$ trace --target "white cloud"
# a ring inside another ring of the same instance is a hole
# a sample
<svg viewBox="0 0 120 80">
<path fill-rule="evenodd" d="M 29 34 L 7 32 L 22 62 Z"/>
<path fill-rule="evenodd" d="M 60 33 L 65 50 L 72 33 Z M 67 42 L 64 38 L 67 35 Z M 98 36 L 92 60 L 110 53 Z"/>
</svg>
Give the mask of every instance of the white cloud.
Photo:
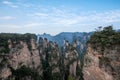
<svg viewBox="0 0 120 80">
<path fill-rule="evenodd" d="M 9 1 L 3 1 L 3 5 L 4 4 L 13 8 L 17 8 L 18 6 L 15 4 Z"/>
<path fill-rule="evenodd" d="M 104 24 L 111 24 L 115 22 L 120 22 L 120 10 L 104 11 L 103 12 L 91 11 L 86 12 L 78 11 L 76 9 L 75 13 L 74 10 L 64 9 L 66 8 L 61 8 L 51 7 L 47 9 L 44 6 L 43 10 L 44 8 L 45 9 L 45 13 L 44 10 L 43 12 L 41 8 L 40 10 L 37 11 L 39 12 L 34 12 L 28 15 L 36 19 L 36 17 L 38 21 L 39 20 L 46 24 L 50 24 L 54 25 L 53 24 L 57 26 L 59 25 L 64 26 L 71 26 L 76 25 L 80 24 L 78 25 L 85 24 L 83 25 L 87 24 L 85 25 L 92 24 L 99 24 L 97 25 Z M 81 13 L 83 14 L 80 14 Z"/>
<path fill-rule="evenodd" d="M 15 17 L 9 16 L 2 16 L 1 15 L 0 20 L 10 20 L 15 19 Z"/>
<path fill-rule="evenodd" d="M 120 11 L 118 10 L 114 10 L 116 11 L 109 11 L 101 13 L 96 13 L 89 16 L 87 17 L 89 18 L 93 21 L 98 22 L 102 22 L 100 23 L 104 22 L 102 23 L 107 23 L 120 22 Z"/>
<path fill-rule="evenodd" d="M 15 33 L 37 33 L 42 32 L 42 34 L 45 30 L 46 32 L 45 26 L 46 25 L 41 23 L 35 22 L 33 22 L 31 23 L 17 24 L 0 24 L 0 32 L 12 33 L 10 32 Z"/>
<path fill-rule="evenodd" d="M 67 26 L 65 27 L 74 25 L 77 23 L 78 23 L 78 21 L 73 19 L 56 19 L 55 21 L 54 19 L 54 24 L 57 25 L 58 25 Z"/>
<path fill-rule="evenodd" d="M 65 15 L 68 17 L 64 18 L 60 18 L 59 21 L 62 22 L 64 23 L 62 24 L 70 24 L 70 22 L 72 26 L 72 23 L 77 24 L 82 24 L 86 23 L 86 25 L 90 24 L 91 23 L 98 24 L 99 25 L 103 23 L 106 24 L 110 24 L 108 23 L 112 24 L 110 23 L 120 22 L 120 10 L 116 10 L 114 11 L 109 11 L 98 13 L 100 12 L 94 13 L 92 13 L 92 12 L 87 15 L 83 15 L 75 14 L 72 16 L 71 16 L 67 15 L 69 16 Z M 68 14 L 70 14 L 69 12 Z"/>
<path fill-rule="evenodd" d="M 19 25 L 11 24 L 2 24 L 1 23 L 0 28 L 4 28 L 5 30 L 14 29 L 20 29 L 20 26 Z"/>
<path fill-rule="evenodd" d="M 10 28 L 15 29 L 19 29 L 32 28 L 41 27 L 45 25 L 46 24 L 35 22 L 31 22 L 33 23 L 28 23 L 17 25 L 19 24 L 0 24 L 0 28 L 7 28 L 5 29 Z"/>
<path fill-rule="evenodd" d="M 28 16 L 39 17 L 47 17 L 49 14 L 37 12 L 36 13 L 30 14 L 28 14 Z"/>
<path fill-rule="evenodd" d="M 43 23 L 31 22 L 33 23 L 29 23 L 22 25 L 24 28 L 29 28 L 34 27 L 32 28 L 39 27 L 40 27 L 44 25 Z"/>
<path fill-rule="evenodd" d="M 33 7 L 37 6 L 29 3 L 24 3 L 20 0 L 21 1 L 16 0 L 18 1 L 13 2 L 9 0 L 9 1 L 6 0 L 2 2 L 3 4 L 9 6 L 13 8 L 23 7 L 24 8 L 29 8 L 35 6 Z"/>
<path fill-rule="evenodd" d="M 24 7 L 28 7 L 26 8 L 32 7 L 32 4 L 20 4 L 23 5 Z"/>
</svg>

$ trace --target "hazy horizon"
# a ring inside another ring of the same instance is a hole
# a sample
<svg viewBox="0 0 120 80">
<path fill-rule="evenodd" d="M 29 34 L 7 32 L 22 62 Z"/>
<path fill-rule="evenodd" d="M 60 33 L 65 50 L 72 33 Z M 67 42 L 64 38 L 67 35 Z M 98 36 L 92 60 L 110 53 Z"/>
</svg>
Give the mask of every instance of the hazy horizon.
<svg viewBox="0 0 120 80">
<path fill-rule="evenodd" d="M 113 25 L 113 28 L 116 29 L 120 29 L 120 5 L 119 7 L 120 0 L 77 0 L 49 0 L 25 0 L 0 0 L 0 12 L 1 10 L 0 17 L 0 34 L 1 32 L 6 33 L 30 33 L 41 34 L 45 33 L 53 35 L 56 35 L 62 32 L 90 32 L 96 30 L 94 29 L 100 26 L 107 27 L 105 26 Z"/>
</svg>

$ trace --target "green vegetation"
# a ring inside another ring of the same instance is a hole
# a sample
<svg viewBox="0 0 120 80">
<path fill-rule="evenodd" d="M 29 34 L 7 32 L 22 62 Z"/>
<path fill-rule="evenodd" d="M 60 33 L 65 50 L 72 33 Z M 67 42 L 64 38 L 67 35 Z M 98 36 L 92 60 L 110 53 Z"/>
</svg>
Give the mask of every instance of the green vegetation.
<svg viewBox="0 0 120 80">
<path fill-rule="evenodd" d="M 76 80 L 71 76 L 70 77 L 69 75 L 68 80 Z"/>
<path fill-rule="evenodd" d="M 77 63 L 76 71 L 76 75 L 79 76 L 80 76 L 80 80 L 84 80 L 83 76 L 83 72 L 84 60 L 81 60 L 80 63 L 82 64 L 78 65 Z"/>
<path fill-rule="evenodd" d="M 21 67 L 15 70 L 11 67 L 10 67 L 12 74 L 13 75 L 8 78 L 11 79 L 15 77 L 15 80 L 25 80 L 27 77 L 27 79 L 38 80 L 42 80 L 41 76 L 38 74 L 38 72 L 30 68 L 25 66 L 21 66 Z"/>
<path fill-rule="evenodd" d="M 100 60 L 99 64 L 102 65 L 109 63 L 110 63 L 110 59 L 107 57 L 103 57 L 105 56 L 99 58 Z"/>
<path fill-rule="evenodd" d="M 56 72 L 57 73 L 53 73 L 52 76 L 52 80 L 61 80 L 61 78 L 60 73 Z"/>
<path fill-rule="evenodd" d="M 116 57 L 117 53 L 115 53 L 112 55 L 111 55 L 112 53 L 107 50 L 114 50 L 112 49 L 116 50 L 115 49 L 114 47 L 118 46 L 119 47 L 118 45 L 120 45 L 120 32 L 118 31 L 113 30 L 112 26 L 107 26 L 109 27 L 104 27 L 103 30 L 100 26 L 99 28 L 91 37 L 89 41 L 88 40 L 88 45 L 90 45 L 94 50 L 98 51 L 99 55 L 100 55 L 99 58 L 99 67 L 103 67 L 107 70 L 109 66 L 109 70 L 113 70 L 113 66 L 111 66 L 111 62 L 114 58 L 115 61 L 117 62 L 117 60 L 115 60 L 114 57 Z M 113 58 L 112 57 L 110 57 L 110 55 L 113 56 Z M 109 57 L 108 55 L 109 53 Z"/>
<path fill-rule="evenodd" d="M 20 41 L 23 41 L 27 43 L 28 44 L 28 48 L 31 49 L 30 40 L 32 38 L 36 40 L 36 38 L 37 38 L 35 34 L 28 34 L 30 33 L 23 34 L 9 33 L 0 33 L 0 54 L 3 53 L 9 53 L 10 49 L 9 51 L 8 44 L 9 46 L 8 41 L 9 40 L 11 40 L 13 47 L 15 47 L 15 45 L 20 43 Z"/>
<path fill-rule="evenodd" d="M 49 63 L 49 58 L 50 56 L 48 52 L 51 50 L 49 48 L 45 48 L 45 60 L 43 59 L 41 59 L 43 72 L 43 78 L 46 80 L 52 80 L 52 69 Z"/>
<path fill-rule="evenodd" d="M 105 48 L 109 48 L 113 45 L 115 45 L 120 44 L 120 32 L 118 32 L 114 30 L 113 30 L 112 26 L 107 26 L 109 27 L 104 27 L 102 31 L 100 27 L 98 28 L 100 29 L 93 34 L 88 42 L 89 43 L 90 43 L 94 50 L 95 49 L 101 48 L 101 49 L 103 52 Z"/>
</svg>

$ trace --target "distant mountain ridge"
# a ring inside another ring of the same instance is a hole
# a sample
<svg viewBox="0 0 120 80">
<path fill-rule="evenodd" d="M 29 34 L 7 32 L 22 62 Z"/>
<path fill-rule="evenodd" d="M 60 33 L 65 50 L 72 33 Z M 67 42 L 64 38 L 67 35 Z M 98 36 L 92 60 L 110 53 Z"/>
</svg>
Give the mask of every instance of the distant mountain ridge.
<svg viewBox="0 0 120 80">
<path fill-rule="evenodd" d="M 62 32 L 58 34 L 54 36 L 53 36 L 49 34 L 43 33 L 45 34 L 38 34 L 37 37 L 38 41 L 40 37 L 45 38 L 47 38 L 49 41 L 56 42 L 60 48 L 61 47 L 64 46 L 64 41 L 68 41 L 69 44 L 71 44 L 76 41 L 79 42 L 78 50 L 81 50 L 77 52 L 80 53 L 78 54 L 85 53 L 86 49 L 87 48 L 86 43 L 90 38 L 90 36 L 95 32 Z M 116 30 L 116 31 L 120 32 L 120 29 Z"/>
<path fill-rule="evenodd" d="M 62 46 L 63 44 L 64 39 L 65 40 L 69 41 L 70 44 L 73 40 L 73 38 L 76 39 L 82 43 L 86 44 L 86 43 L 90 37 L 94 32 L 95 31 L 91 32 L 62 32 L 54 36 L 53 36 L 49 34 L 43 33 L 44 34 L 39 34 L 38 33 L 37 38 L 42 37 L 42 38 L 46 38 L 50 41 L 56 42 L 59 46 Z M 117 29 L 119 30 L 115 30 L 118 32 L 120 32 L 120 29 Z"/>
<path fill-rule="evenodd" d="M 119 32 L 120 32 L 120 29 L 116 30 Z"/>
<path fill-rule="evenodd" d="M 37 43 L 39 41 L 40 37 L 43 38 L 47 38 L 49 42 L 50 41 L 55 42 L 57 43 L 59 47 L 62 47 L 60 48 L 61 50 L 63 46 L 64 47 L 65 42 L 68 42 L 70 44 L 75 44 L 73 43 L 77 44 L 77 49 L 76 49 L 78 53 L 80 59 L 82 59 L 82 57 L 86 52 L 86 48 L 87 50 L 86 42 L 89 40 L 90 36 L 95 32 L 88 32 L 90 33 L 84 32 L 63 32 L 59 34 L 58 35 L 52 36 L 49 34 L 43 33 L 45 34 L 39 35 L 41 34 L 37 35 L 37 40 L 38 38 Z"/>
<path fill-rule="evenodd" d="M 73 43 L 71 42 L 75 39 L 83 43 L 84 42 L 86 42 L 90 37 L 93 33 L 94 32 L 88 32 L 90 33 L 84 32 L 64 32 L 60 33 L 54 36 L 52 36 L 49 34 L 43 33 L 45 34 L 38 34 L 37 37 L 40 38 L 38 37 L 46 38 L 50 41 L 54 41 L 55 42 L 60 46 L 64 45 L 63 44 L 63 41 L 66 40 L 70 42 L 68 43 Z"/>
</svg>

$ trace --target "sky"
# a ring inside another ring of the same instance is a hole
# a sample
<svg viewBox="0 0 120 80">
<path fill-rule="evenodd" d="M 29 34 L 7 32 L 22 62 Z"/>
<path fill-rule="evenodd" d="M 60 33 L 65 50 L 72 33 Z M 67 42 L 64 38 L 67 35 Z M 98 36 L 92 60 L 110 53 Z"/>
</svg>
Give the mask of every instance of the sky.
<svg viewBox="0 0 120 80">
<path fill-rule="evenodd" d="M 94 31 L 97 27 L 101 26 L 105 27 L 111 25 L 112 25 L 114 29 L 120 29 L 120 0 L 0 0 L 0 33 L 4 32 L 5 33 L 31 33 L 40 34 L 47 33 L 53 35 L 55 35 L 61 32 L 87 32 Z"/>
</svg>

